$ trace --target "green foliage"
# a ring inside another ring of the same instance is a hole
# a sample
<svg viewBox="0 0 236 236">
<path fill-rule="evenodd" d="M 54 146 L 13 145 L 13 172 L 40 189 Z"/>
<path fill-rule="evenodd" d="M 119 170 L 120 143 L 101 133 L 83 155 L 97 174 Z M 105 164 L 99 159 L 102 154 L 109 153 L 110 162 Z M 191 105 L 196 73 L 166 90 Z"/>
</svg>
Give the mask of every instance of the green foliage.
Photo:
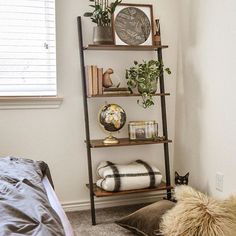
<svg viewBox="0 0 236 236">
<path fill-rule="evenodd" d="M 126 74 L 127 84 L 130 91 L 133 92 L 133 89 L 137 88 L 142 97 L 141 106 L 142 104 L 143 108 L 147 108 L 153 105 L 154 105 L 153 96 L 153 95 L 156 91 L 156 88 L 158 79 L 163 72 L 164 70 L 167 74 L 171 74 L 171 72 L 169 68 L 164 68 L 164 66 L 162 62 L 155 60 L 145 61 L 144 59 L 143 63 L 139 63 L 136 61 L 134 61 L 134 66 L 126 70 Z M 140 101 L 138 100 L 138 104 L 140 104 Z"/>
<path fill-rule="evenodd" d="M 118 4 L 119 4 L 123 1 L 121 0 L 116 0 L 109 5 L 108 4 L 108 0 L 89 0 L 90 2 L 94 2 L 94 4 L 89 6 L 93 8 L 93 11 L 91 12 L 85 12 L 84 15 L 86 17 L 90 17 L 91 20 L 99 26 L 111 26 L 111 22 L 112 16 Z"/>
</svg>

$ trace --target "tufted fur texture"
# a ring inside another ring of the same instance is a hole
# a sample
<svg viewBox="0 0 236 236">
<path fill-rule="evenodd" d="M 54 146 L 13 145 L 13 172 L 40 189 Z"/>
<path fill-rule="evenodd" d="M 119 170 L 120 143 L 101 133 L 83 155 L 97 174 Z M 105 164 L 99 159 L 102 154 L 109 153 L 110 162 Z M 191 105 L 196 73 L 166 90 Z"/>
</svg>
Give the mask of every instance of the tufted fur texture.
<svg viewBox="0 0 236 236">
<path fill-rule="evenodd" d="M 207 196 L 203 193 L 199 192 L 188 186 L 181 185 L 176 187 L 176 198 L 178 202 L 175 207 L 168 211 L 163 215 L 162 221 L 160 227 L 163 235 L 168 236 L 236 236 L 236 197 L 231 197 L 226 200 L 217 200 Z"/>
</svg>

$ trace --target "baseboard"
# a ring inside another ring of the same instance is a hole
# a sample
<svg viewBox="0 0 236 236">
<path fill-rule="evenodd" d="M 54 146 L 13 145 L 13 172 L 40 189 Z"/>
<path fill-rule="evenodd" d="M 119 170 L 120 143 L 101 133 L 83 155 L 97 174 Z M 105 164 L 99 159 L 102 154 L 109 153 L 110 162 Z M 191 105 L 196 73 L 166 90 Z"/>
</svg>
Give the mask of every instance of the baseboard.
<svg viewBox="0 0 236 236">
<path fill-rule="evenodd" d="M 159 200 L 166 196 L 166 195 L 163 191 L 163 193 L 143 195 L 139 195 L 139 196 L 133 194 L 125 197 L 124 196 L 120 197 L 108 198 L 109 197 L 103 198 L 95 198 L 95 205 L 96 209 L 103 208 L 105 208 L 117 206 L 131 205 L 145 203 L 151 203 Z M 90 209 L 90 203 L 89 199 L 84 201 L 80 201 L 66 202 L 62 203 L 62 205 L 63 209 L 67 212 L 76 211 L 86 210 Z"/>
</svg>

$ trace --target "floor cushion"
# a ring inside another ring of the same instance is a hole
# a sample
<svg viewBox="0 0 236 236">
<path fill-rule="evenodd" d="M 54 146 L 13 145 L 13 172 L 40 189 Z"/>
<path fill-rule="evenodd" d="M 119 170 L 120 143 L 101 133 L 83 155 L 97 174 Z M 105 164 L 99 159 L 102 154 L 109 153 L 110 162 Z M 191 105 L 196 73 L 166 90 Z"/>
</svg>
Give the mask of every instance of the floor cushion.
<svg viewBox="0 0 236 236">
<path fill-rule="evenodd" d="M 133 232 L 138 235 L 147 236 L 151 236 L 158 235 L 160 219 L 165 212 L 173 207 L 174 207 L 175 203 L 172 202 L 167 200 L 162 200 L 144 207 L 131 214 L 120 219 L 115 222 L 116 223 L 121 226 L 132 231 Z"/>
</svg>

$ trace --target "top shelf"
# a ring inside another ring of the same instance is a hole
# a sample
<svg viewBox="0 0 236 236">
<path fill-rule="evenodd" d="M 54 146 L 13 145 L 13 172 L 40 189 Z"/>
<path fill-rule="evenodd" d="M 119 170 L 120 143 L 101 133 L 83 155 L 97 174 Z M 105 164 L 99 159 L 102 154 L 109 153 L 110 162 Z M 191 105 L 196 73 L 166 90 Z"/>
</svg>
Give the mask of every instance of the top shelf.
<svg viewBox="0 0 236 236">
<path fill-rule="evenodd" d="M 109 50 L 126 51 L 155 51 L 160 48 L 168 48 L 168 46 L 167 45 L 153 46 L 145 46 L 141 45 L 139 46 L 121 45 L 98 45 L 90 44 L 87 46 L 83 47 L 83 50 Z"/>
</svg>

